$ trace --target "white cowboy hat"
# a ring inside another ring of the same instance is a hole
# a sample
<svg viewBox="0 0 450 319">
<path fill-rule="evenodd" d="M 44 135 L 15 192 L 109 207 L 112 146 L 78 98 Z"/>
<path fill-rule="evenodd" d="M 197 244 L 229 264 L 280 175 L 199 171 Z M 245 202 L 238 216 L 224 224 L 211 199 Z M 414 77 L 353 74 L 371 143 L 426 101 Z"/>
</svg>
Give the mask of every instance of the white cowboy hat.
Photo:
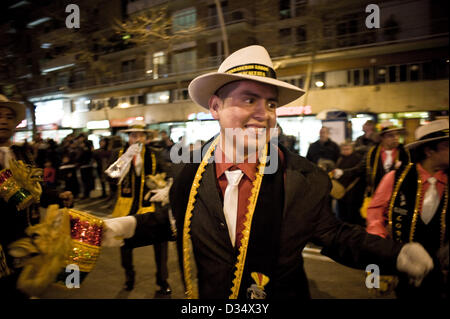
<svg viewBox="0 0 450 319">
<path fill-rule="evenodd" d="M 10 101 L 6 96 L 0 94 L 0 107 L 6 107 L 14 111 L 15 112 L 16 120 L 16 125 L 20 124 L 25 118 L 26 116 L 26 106 L 23 104 L 19 102 L 14 101 Z"/>
<path fill-rule="evenodd" d="M 378 134 L 381 136 L 387 133 L 394 132 L 405 132 L 405 128 L 401 127 L 394 126 L 391 122 L 387 120 L 380 124 L 381 129 L 380 130 Z"/>
<path fill-rule="evenodd" d="M 411 149 L 428 142 L 447 139 L 449 138 L 449 121 L 446 119 L 439 119 L 441 120 L 436 120 L 424 125 L 417 128 L 415 134 L 416 141 L 408 144 L 405 147 Z"/>
<path fill-rule="evenodd" d="M 146 123 L 142 120 L 133 120 L 129 125 L 128 129 L 123 130 L 119 131 L 125 133 L 140 132 L 149 133 L 153 131 L 153 130 L 148 129 L 144 128 L 146 127 Z"/>
<path fill-rule="evenodd" d="M 228 83 L 240 80 L 251 80 L 275 86 L 278 88 L 278 94 L 279 106 L 285 105 L 295 100 L 303 95 L 305 91 L 291 84 L 276 79 L 276 74 L 273 68 L 273 64 L 267 51 L 263 46 L 253 45 L 241 49 L 233 53 L 224 60 L 220 66 L 217 72 L 209 73 L 199 76 L 192 80 L 189 86 L 189 95 L 194 102 L 205 108 L 209 109 L 208 103 L 211 96 L 220 88 Z"/>
</svg>

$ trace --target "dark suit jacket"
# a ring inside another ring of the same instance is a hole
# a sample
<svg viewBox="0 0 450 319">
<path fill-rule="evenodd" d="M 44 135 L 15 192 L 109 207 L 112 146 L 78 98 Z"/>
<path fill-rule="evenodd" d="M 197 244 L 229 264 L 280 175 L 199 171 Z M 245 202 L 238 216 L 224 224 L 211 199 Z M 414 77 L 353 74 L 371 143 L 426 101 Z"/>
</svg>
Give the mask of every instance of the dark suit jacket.
<svg viewBox="0 0 450 319">
<path fill-rule="evenodd" d="M 362 269 L 371 264 L 378 264 L 383 275 L 395 271 L 396 259 L 402 245 L 369 234 L 360 226 L 343 223 L 337 220 L 331 211 L 329 202 L 330 182 L 328 176 L 312 163 L 280 146 L 285 158 L 284 201 L 277 257 L 271 281 L 272 286 L 269 298 L 310 298 L 308 284 L 303 265 L 302 250 L 309 241 L 324 247 L 322 253 L 345 265 Z M 223 210 L 223 204 L 216 181 L 214 164 L 208 164 L 199 188 L 191 225 L 191 235 L 195 260 L 198 271 L 199 298 L 228 298 L 234 275 L 234 266 L 236 262 L 236 250 L 231 246 Z M 178 231 L 178 242 L 180 266 L 182 266 L 182 236 L 184 217 L 192 182 L 199 164 L 190 163 L 183 166 L 171 189 L 171 205 L 176 219 Z M 136 215 L 137 221 L 136 236 L 145 236 L 151 240 L 158 241 L 157 235 L 164 232 L 157 229 L 159 222 L 150 214 Z"/>
</svg>

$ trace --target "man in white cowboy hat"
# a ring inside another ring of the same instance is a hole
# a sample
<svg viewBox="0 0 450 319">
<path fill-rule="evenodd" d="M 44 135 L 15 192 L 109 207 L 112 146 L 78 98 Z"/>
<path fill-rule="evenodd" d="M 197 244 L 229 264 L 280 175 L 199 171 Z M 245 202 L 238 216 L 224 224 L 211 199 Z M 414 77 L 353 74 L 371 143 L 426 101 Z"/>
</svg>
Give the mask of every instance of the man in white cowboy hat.
<svg viewBox="0 0 450 319">
<path fill-rule="evenodd" d="M 0 210 L 1 214 L 0 231 L 0 297 L 17 298 L 27 298 L 23 293 L 16 289 L 16 282 L 21 272 L 21 268 L 15 268 L 12 256 L 8 254 L 7 247 L 13 242 L 25 236 L 25 228 L 39 222 L 40 217 L 39 210 L 39 203 L 43 206 L 53 203 L 57 203 L 61 206 L 71 206 L 74 198 L 70 192 L 57 193 L 52 191 L 42 193 L 42 189 L 39 185 L 39 174 L 42 175 L 42 169 L 35 169 L 33 155 L 26 147 L 13 144 L 11 140 L 17 125 L 25 118 L 26 108 L 24 104 L 15 101 L 11 101 L 3 95 L 0 95 Z M 23 181 L 23 169 L 30 169 L 30 174 Z M 20 166 L 20 161 L 32 168 Z"/>
<path fill-rule="evenodd" d="M 449 156 L 449 120 L 442 119 L 431 122 L 416 129 L 415 135 L 416 141 L 405 146 L 411 151 L 414 161 L 401 170 L 390 172 L 383 178 L 378 187 L 368 209 L 367 222 L 367 231 L 373 234 L 394 239 L 399 242 L 419 242 L 433 258 L 435 269 L 423 280 L 423 284 L 418 288 L 409 284 L 407 279 L 402 277 L 396 290 L 398 298 L 437 298 L 449 295 L 445 276 L 448 271 L 448 232 L 447 228 L 448 216 L 448 178 Z M 446 260 L 444 273 L 439 271 L 440 260 Z M 445 258 L 437 258 L 444 253 Z"/>
<path fill-rule="evenodd" d="M 230 55 L 222 64 L 217 72 L 205 74 L 194 79 L 189 86 L 190 97 L 198 104 L 209 110 L 220 125 L 220 134 L 204 145 L 200 163 L 184 163 L 170 191 L 170 201 L 176 220 L 179 259 L 188 298 L 250 298 L 256 296 L 274 298 L 309 298 L 308 282 L 303 268 L 302 250 L 308 242 L 312 241 L 325 247 L 322 252 L 338 261 L 363 269 L 369 264 L 379 264 L 383 272 L 396 271 L 397 258 L 407 246 L 367 234 L 363 227 L 340 223 L 330 211 L 329 196 L 331 184 L 327 175 L 312 163 L 278 145 L 270 129 L 276 127 L 276 108 L 295 100 L 303 95 L 304 91 L 277 79 L 270 56 L 265 48 L 256 45 L 243 48 Z M 114 245 L 114 236 L 156 237 L 160 226 L 149 213 L 132 219 L 110 220 L 104 239 L 104 245 Z M 413 276 L 422 275 L 422 271 L 415 273 L 415 269 L 423 267 L 422 251 L 409 256 L 411 264 L 401 270 Z M 264 147 L 258 148 L 261 139 Z"/>
<path fill-rule="evenodd" d="M 141 120 L 135 120 L 129 126 L 129 128 L 121 131 L 128 134 L 128 142 L 115 158 L 125 155 L 120 159 L 122 160 L 131 152 L 130 162 L 121 175 L 118 184 L 118 197 L 112 215 L 114 217 L 150 213 L 158 213 L 163 214 L 168 209 L 168 205 L 163 206 L 161 203 L 156 203 L 152 202 L 145 196 L 150 190 L 146 181 L 150 175 L 155 175 L 163 172 L 170 173 L 169 165 L 163 161 L 160 151 L 146 144 L 148 135 L 154 132 L 145 128 L 146 124 Z M 171 293 L 171 288 L 167 281 L 168 277 L 167 261 L 168 257 L 168 242 L 162 242 L 154 243 L 155 262 L 157 267 L 156 282 L 160 288 L 159 292 L 166 295 Z M 130 291 L 134 288 L 135 280 L 135 273 L 133 263 L 133 248 L 141 246 L 148 245 L 148 243 L 144 243 L 134 240 L 127 240 L 124 245 L 120 247 L 121 257 L 121 264 L 125 271 L 125 277 L 126 277 L 124 289 Z"/>
</svg>

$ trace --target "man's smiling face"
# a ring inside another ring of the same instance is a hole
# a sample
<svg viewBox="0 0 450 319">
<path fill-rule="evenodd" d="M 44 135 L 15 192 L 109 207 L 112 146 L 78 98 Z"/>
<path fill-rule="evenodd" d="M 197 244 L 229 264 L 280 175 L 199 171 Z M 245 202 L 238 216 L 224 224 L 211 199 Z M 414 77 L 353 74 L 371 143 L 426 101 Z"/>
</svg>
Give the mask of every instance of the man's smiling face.
<svg viewBox="0 0 450 319">
<path fill-rule="evenodd" d="M 219 121 L 222 136 L 225 136 L 225 129 L 241 129 L 245 136 L 244 141 L 240 141 L 246 150 L 250 144 L 255 143 L 255 138 L 265 133 L 267 142 L 270 138 L 270 129 L 275 127 L 276 123 L 276 109 L 278 105 L 278 95 L 276 87 L 258 82 L 252 81 L 244 80 L 230 83 L 221 88 L 216 95 L 211 97 L 209 103 L 212 116 Z"/>
<path fill-rule="evenodd" d="M 14 111 L 7 107 L 0 106 L 0 143 L 5 143 L 13 136 L 16 125 L 16 115 Z"/>
</svg>

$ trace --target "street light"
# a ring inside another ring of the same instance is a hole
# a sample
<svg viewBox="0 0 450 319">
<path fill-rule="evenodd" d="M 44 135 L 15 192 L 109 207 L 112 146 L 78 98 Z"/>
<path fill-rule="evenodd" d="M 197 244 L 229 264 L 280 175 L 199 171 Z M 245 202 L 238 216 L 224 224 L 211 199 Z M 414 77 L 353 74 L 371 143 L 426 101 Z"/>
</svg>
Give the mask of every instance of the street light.
<svg viewBox="0 0 450 319">
<path fill-rule="evenodd" d="M 320 80 L 319 80 L 315 82 L 316 87 L 319 87 L 320 88 L 324 86 L 324 82 Z"/>
</svg>

